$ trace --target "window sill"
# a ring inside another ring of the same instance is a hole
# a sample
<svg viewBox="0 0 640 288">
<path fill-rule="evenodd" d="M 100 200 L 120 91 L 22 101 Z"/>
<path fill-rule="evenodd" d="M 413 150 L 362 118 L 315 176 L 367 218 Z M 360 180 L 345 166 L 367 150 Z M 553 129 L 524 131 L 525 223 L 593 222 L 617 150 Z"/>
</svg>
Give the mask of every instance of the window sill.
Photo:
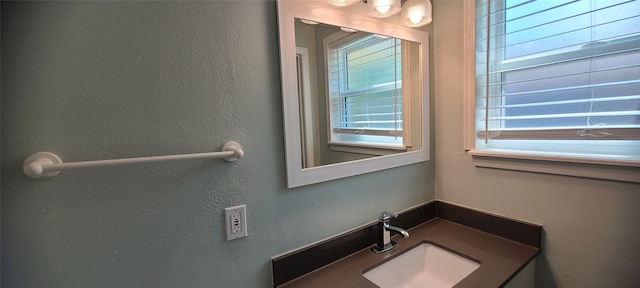
<svg viewBox="0 0 640 288">
<path fill-rule="evenodd" d="M 353 153 L 369 155 L 378 156 L 382 156 L 405 152 L 408 150 L 404 147 L 392 146 L 377 146 L 371 145 L 349 144 L 333 142 L 330 142 L 330 150 L 335 151 Z"/>
<path fill-rule="evenodd" d="M 560 175 L 579 177 L 610 180 L 627 182 L 640 183 L 640 161 L 615 160 L 592 158 L 542 155 L 486 150 L 471 150 L 466 152 L 473 157 L 474 165 L 479 167 L 531 172 Z"/>
</svg>

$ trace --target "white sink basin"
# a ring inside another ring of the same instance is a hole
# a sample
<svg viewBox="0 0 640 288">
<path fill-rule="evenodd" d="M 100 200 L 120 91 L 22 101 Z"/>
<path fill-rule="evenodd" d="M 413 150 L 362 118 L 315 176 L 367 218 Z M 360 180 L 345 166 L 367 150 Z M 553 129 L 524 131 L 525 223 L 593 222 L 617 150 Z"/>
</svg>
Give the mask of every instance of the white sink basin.
<svg viewBox="0 0 640 288">
<path fill-rule="evenodd" d="M 452 287 L 478 268 L 480 264 L 467 258 L 444 249 L 430 243 L 424 243 L 364 273 L 363 276 L 377 285 L 382 288 L 407 288 L 420 287 L 439 288 Z"/>
</svg>

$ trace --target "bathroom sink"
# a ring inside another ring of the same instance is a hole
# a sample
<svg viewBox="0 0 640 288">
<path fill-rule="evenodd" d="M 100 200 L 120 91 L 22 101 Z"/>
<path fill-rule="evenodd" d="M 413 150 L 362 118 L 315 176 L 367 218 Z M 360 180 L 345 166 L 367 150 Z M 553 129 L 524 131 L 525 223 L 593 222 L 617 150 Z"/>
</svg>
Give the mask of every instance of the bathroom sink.
<svg viewBox="0 0 640 288">
<path fill-rule="evenodd" d="M 477 262 L 465 257 L 449 251 L 431 243 L 425 242 L 364 273 L 363 276 L 375 284 L 382 288 L 405 288 L 422 287 L 437 288 L 452 287 L 474 271 L 481 265 Z"/>
</svg>

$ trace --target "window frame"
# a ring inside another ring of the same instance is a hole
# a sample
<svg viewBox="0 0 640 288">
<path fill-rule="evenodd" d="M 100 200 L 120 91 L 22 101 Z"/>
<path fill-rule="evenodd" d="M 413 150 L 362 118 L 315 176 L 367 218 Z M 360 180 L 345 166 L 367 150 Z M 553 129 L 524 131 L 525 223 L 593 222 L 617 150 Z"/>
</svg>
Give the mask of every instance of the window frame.
<svg viewBox="0 0 640 288">
<path fill-rule="evenodd" d="M 475 64 L 476 50 L 475 32 L 476 16 L 476 1 L 464 1 L 463 8 L 463 107 L 464 111 L 463 128 L 463 146 L 467 154 L 473 157 L 474 166 L 478 167 L 530 172 L 578 177 L 640 183 L 640 161 L 631 160 L 618 160 L 606 158 L 588 157 L 581 157 L 548 153 L 540 153 L 482 149 L 476 149 L 475 141 L 477 136 L 476 129 L 476 70 Z"/>
<path fill-rule="evenodd" d="M 411 145 L 411 109 L 406 109 L 407 105 L 411 102 L 409 93 L 405 93 L 405 85 L 410 85 L 410 79 L 400 79 L 400 84 L 402 103 L 402 128 L 394 130 L 379 130 L 382 131 L 396 132 L 401 133 L 401 144 L 394 144 L 390 142 L 384 143 L 382 141 L 378 143 L 370 142 L 365 139 L 350 139 L 361 135 L 358 132 L 363 129 L 353 129 L 334 127 L 332 123 L 333 113 L 332 97 L 329 92 L 330 88 L 329 82 L 331 73 L 330 68 L 330 54 L 339 47 L 348 43 L 367 37 L 370 33 L 364 33 L 358 32 L 352 33 L 339 31 L 334 34 L 324 39 L 323 44 L 325 55 L 325 68 L 327 87 L 327 136 L 329 148 L 334 151 L 380 156 L 393 154 L 403 152 L 407 152 Z M 342 141 L 333 140 L 332 133 L 341 133 L 346 140 Z M 405 52 L 401 48 L 402 62 L 402 69 L 405 69 L 405 63 L 406 59 Z M 374 133 L 361 136 L 368 137 L 379 137 Z M 405 47 L 404 43 L 400 43 L 400 47 Z M 405 71 L 400 72 L 403 76 Z M 338 130 L 343 132 L 333 132 Z M 345 62 L 340 65 L 346 65 Z"/>
</svg>

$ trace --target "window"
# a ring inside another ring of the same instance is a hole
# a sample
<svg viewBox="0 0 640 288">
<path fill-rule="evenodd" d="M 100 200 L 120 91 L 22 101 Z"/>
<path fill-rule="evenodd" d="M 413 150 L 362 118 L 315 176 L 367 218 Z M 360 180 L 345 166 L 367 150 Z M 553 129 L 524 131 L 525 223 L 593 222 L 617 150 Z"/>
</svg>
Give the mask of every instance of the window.
<svg viewBox="0 0 640 288">
<path fill-rule="evenodd" d="M 616 0 L 601 1 L 591 0 L 563 0 L 545 1 L 515 0 L 484 0 L 476 2 L 475 43 L 475 105 L 475 150 L 511 154 L 521 158 L 525 155 L 536 155 L 540 159 L 546 159 L 640 167 L 640 1 Z"/>
<path fill-rule="evenodd" d="M 403 115 L 402 40 L 365 33 L 354 33 L 347 36 L 338 32 L 331 40 L 327 41 L 327 55 L 329 99 L 330 144 L 362 147 L 404 150 L 409 146 L 409 138 L 404 135 L 403 130 L 407 124 L 407 112 Z M 374 154 L 378 153 L 366 150 Z"/>
</svg>

